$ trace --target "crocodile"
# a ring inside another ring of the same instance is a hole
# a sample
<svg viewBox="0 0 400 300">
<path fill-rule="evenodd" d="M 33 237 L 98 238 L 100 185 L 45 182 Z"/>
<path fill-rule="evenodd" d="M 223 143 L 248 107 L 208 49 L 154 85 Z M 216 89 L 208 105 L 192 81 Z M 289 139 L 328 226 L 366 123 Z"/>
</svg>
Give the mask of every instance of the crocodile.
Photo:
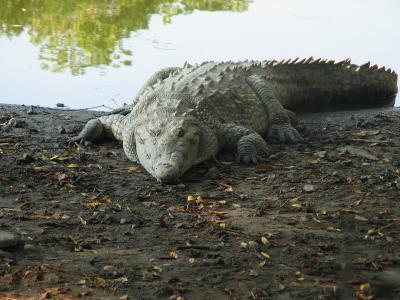
<svg viewBox="0 0 400 300">
<path fill-rule="evenodd" d="M 172 67 L 163 69 L 156 73 L 144 84 L 132 104 L 101 117 L 89 121 L 78 135 L 69 140 L 73 143 L 92 143 L 108 137 L 122 141 L 124 151 L 128 159 L 141 164 L 153 177 L 162 182 L 175 182 L 188 170 L 193 166 L 214 157 L 221 150 L 237 151 L 238 162 L 245 164 L 256 164 L 265 160 L 270 153 L 265 138 L 294 143 L 301 142 L 303 138 L 295 128 L 297 121 L 295 112 L 307 112 L 333 110 L 342 110 L 392 106 L 397 92 L 397 72 L 368 63 L 361 65 L 352 64 L 350 59 L 339 61 L 310 58 L 305 59 L 228 62 L 205 62 L 193 65 L 187 64 L 182 68 Z"/>
</svg>

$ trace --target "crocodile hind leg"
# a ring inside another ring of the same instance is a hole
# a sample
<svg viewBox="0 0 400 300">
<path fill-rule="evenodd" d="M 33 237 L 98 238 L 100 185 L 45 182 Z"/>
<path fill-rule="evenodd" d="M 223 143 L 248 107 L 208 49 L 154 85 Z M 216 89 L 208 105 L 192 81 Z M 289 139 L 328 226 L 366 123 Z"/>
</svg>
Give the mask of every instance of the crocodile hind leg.
<svg viewBox="0 0 400 300">
<path fill-rule="evenodd" d="M 280 102 L 273 96 L 270 90 L 269 86 L 267 82 L 262 76 L 258 75 L 251 75 L 246 80 L 249 85 L 262 102 L 266 109 L 268 116 L 269 121 L 268 128 L 268 137 L 278 140 L 282 142 L 297 142 L 302 141 L 302 137 L 298 132 L 292 125 L 291 119 L 294 123 L 296 119 L 289 115 L 288 111 L 284 109 Z"/>
</svg>

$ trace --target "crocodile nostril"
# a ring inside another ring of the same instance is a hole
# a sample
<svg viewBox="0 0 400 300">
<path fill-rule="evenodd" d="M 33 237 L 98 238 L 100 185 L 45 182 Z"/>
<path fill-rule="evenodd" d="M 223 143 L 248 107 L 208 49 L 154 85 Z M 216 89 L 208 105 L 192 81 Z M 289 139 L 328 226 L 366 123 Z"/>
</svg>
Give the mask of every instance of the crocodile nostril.
<svg viewBox="0 0 400 300">
<path fill-rule="evenodd" d="M 154 171 L 154 176 L 159 180 L 162 182 L 169 183 L 176 182 L 179 176 L 179 171 L 178 167 L 172 164 L 168 163 L 161 163 L 156 166 L 156 167 Z"/>
</svg>

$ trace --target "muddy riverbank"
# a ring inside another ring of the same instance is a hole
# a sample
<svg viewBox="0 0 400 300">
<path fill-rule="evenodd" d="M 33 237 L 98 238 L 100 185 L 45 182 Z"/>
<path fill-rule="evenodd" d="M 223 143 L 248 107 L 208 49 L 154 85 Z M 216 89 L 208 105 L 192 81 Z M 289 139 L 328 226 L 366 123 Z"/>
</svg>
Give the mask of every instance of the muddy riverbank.
<svg viewBox="0 0 400 300">
<path fill-rule="evenodd" d="M 299 130 L 305 139 L 304 143 L 293 145 L 271 144 L 272 155 L 269 163 L 248 167 L 238 165 L 233 155 L 221 154 L 216 161 L 198 166 L 186 174 L 176 186 L 159 184 L 139 166 L 127 160 L 118 142 L 108 142 L 88 148 L 67 147 L 64 141 L 78 133 L 88 119 L 99 116 L 101 112 L 67 111 L 19 106 L 0 105 L 0 263 L 0 299 L 208 299 L 373 299 L 398 299 L 400 295 L 399 270 L 400 224 L 400 115 L 399 111 L 339 113 L 301 117 Z M 6 233 L 17 234 L 11 238 Z"/>
</svg>

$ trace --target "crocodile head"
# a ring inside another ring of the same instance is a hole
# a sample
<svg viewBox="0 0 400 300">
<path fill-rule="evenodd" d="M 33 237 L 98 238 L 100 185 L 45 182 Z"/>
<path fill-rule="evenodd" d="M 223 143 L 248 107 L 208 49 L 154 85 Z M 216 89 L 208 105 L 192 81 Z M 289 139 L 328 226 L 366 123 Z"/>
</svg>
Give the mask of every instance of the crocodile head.
<svg viewBox="0 0 400 300">
<path fill-rule="evenodd" d="M 201 127 L 197 119 L 192 116 L 183 116 L 163 115 L 161 118 L 158 114 L 142 118 L 140 122 L 137 122 L 134 131 L 134 135 L 137 157 L 142 166 L 154 177 L 159 181 L 169 183 L 174 182 L 190 168 L 195 164 L 198 159 L 201 136 Z"/>
</svg>

